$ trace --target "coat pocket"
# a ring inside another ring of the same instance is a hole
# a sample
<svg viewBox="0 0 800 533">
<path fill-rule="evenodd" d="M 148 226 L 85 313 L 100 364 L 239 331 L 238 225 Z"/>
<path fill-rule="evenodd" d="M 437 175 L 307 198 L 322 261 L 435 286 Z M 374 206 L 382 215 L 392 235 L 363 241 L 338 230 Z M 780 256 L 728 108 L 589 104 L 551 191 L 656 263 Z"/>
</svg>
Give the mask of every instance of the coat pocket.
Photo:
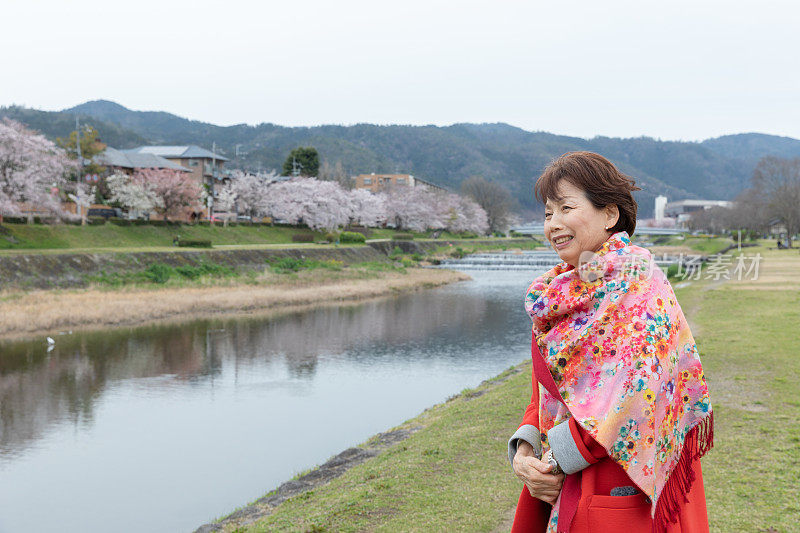
<svg viewBox="0 0 800 533">
<path fill-rule="evenodd" d="M 588 516 L 589 530 L 593 532 L 612 531 L 623 531 L 627 533 L 651 533 L 652 519 L 650 515 L 651 505 L 645 494 L 640 493 L 630 496 L 616 496 L 592 495 L 588 507 Z"/>
</svg>

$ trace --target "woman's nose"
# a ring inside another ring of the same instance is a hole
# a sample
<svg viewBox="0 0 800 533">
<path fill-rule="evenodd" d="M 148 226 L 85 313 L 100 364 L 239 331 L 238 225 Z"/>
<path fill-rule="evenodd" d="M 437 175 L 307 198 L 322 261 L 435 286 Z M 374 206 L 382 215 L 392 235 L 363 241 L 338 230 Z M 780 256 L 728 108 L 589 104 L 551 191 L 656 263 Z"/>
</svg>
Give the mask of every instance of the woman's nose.
<svg viewBox="0 0 800 533">
<path fill-rule="evenodd" d="M 551 231 L 559 230 L 563 227 L 561 223 L 560 218 L 557 214 L 553 214 L 550 218 L 549 223 L 549 227 Z"/>
</svg>

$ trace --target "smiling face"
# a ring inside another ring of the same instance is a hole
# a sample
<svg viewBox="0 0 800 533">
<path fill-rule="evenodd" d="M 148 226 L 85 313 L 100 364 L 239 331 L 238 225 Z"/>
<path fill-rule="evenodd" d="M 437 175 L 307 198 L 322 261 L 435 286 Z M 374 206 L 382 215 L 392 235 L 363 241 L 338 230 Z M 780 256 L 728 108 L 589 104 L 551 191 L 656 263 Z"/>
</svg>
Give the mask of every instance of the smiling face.
<svg viewBox="0 0 800 533">
<path fill-rule="evenodd" d="M 586 252 L 590 254 L 596 252 L 612 233 L 611 229 L 620 217 L 617 206 L 613 204 L 600 209 L 595 208 L 582 190 L 571 183 L 565 178 L 558 183 L 558 198 L 548 198 L 545 205 L 544 235 L 562 259 L 577 269 L 582 252 Z M 555 242 L 566 236 L 570 237 L 565 243 Z"/>
</svg>

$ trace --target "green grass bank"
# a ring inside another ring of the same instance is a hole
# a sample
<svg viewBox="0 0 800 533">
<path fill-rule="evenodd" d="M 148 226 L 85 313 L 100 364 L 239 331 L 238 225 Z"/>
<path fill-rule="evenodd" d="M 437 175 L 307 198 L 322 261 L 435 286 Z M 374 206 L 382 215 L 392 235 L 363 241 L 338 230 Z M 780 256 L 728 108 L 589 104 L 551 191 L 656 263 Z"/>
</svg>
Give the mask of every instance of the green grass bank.
<svg viewBox="0 0 800 533">
<path fill-rule="evenodd" d="M 691 324 L 705 368 L 715 412 L 715 447 L 702 461 L 711 530 L 715 532 L 748 531 L 781 532 L 800 531 L 800 359 L 796 354 L 797 333 L 800 329 L 800 256 L 796 251 L 767 250 L 768 241 L 757 248 L 744 249 L 745 256 L 761 255 L 758 279 L 704 279 L 682 283 L 675 293 Z M 521 486 L 511 472 L 506 456 L 506 440 L 518 424 L 530 395 L 530 362 L 525 362 L 476 388 L 433 407 L 395 429 L 421 428 L 410 436 L 327 483 L 292 498 L 273 508 L 262 504 L 262 518 L 253 523 L 219 522 L 225 531 L 507 531 Z M 361 445 L 366 448 L 375 445 L 374 439 Z"/>
<path fill-rule="evenodd" d="M 111 222 L 101 224 L 82 226 L 63 224 L 0 224 L 0 253 L 10 253 L 16 251 L 58 250 L 87 251 L 102 249 L 143 249 L 172 247 L 174 237 L 185 240 L 211 241 L 213 246 L 294 245 L 293 236 L 303 236 L 314 241 L 325 240 L 326 232 L 315 232 L 303 227 L 271 226 L 267 224 L 257 224 L 235 223 L 225 226 L 218 224 L 212 226 L 199 224 L 163 225 L 139 225 L 121 226 Z M 378 229 L 371 231 L 370 239 L 392 239 L 399 233 L 413 235 L 415 239 L 426 239 L 431 237 L 433 232 L 401 232 L 391 229 Z M 439 239 L 459 239 L 463 236 L 446 233 L 439 235 Z"/>
</svg>

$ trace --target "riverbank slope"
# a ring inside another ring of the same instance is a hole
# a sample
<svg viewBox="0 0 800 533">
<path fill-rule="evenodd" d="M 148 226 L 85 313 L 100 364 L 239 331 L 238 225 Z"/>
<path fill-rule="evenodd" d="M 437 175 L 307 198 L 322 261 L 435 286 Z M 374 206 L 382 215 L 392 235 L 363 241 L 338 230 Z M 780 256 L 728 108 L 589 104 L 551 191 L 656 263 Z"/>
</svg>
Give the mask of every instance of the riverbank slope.
<svg viewBox="0 0 800 533">
<path fill-rule="evenodd" d="M 98 288 L 0 293 L 0 340 L 56 334 L 61 331 L 137 325 L 156 322 L 192 320 L 218 314 L 269 314 L 358 301 L 447 284 L 456 281 L 469 279 L 468 275 L 448 270 L 398 267 L 388 263 L 364 263 L 350 266 L 337 266 L 333 269 L 319 268 L 287 273 L 265 272 L 255 277 L 208 280 L 207 285 L 195 282 L 187 286 L 150 286 L 136 285 L 118 288 Z"/>
<path fill-rule="evenodd" d="M 800 477 L 800 361 L 795 354 L 796 331 L 800 330 L 800 282 L 794 274 L 800 269 L 798 252 L 768 250 L 763 241 L 759 247 L 744 250 L 746 267 L 760 254 L 758 271 L 738 279 L 733 275 L 674 283 L 676 295 L 692 325 L 708 382 L 715 414 L 715 447 L 702 461 L 711 531 L 795 531 L 800 489 L 795 481 Z M 511 472 L 506 455 L 506 440 L 518 425 L 530 395 L 530 363 L 526 362 L 483 384 L 426 411 L 387 433 L 405 437 L 388 445 L 379 435 L 347 454 L 363 460 L 331 479 L 314 470 L 294 482 L 303 489 L 284 501 L 280 496 L 284 486 L 231 515 L 228 519 L 201 528 L 205 531 L 508 531 L 521 486 Z M 323 483 L 304 485 L 299 480 L 321 478 Z"/>
</svg>

